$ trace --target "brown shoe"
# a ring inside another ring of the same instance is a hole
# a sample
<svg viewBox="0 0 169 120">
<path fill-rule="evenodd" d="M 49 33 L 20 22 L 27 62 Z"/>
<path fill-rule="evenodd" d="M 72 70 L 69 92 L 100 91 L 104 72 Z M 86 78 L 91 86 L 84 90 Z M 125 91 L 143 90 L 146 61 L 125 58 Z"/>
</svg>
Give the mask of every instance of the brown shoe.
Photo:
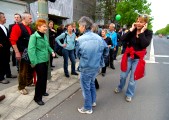
<svg viewBox="0 0 169 120">
<path fill-rule="evenodd" d="M 4 100 L 5 99 L 5 95 L 1 95 L 3 96 L 0 96 L 0 101 Z"/>
</svg>

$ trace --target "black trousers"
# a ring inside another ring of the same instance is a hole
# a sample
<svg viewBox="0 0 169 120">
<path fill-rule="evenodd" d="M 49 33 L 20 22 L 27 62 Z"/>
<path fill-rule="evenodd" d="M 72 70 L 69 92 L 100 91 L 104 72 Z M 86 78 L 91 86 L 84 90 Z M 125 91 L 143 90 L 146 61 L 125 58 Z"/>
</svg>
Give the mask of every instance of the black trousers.
<svg viewBox="0 0 169 120">
<path fill-rule="evenodd" d="M 115 54 L 114 49 L 110 49 L 109 54 L 109 61 L 110 67 L 114 66 L 113 62 L 114 60 L 114 52 Z"/>
<path fill-rule="evenodd" d="M 42 99 L 43 94 L 46 93 L 47 79 L 47 71 L 48 67 L 47 62 L 42 62 L 44 63 L 40 63 L 35 66 L 35 70 L 37 74 L 37 80 L 35 88 L 35 93 L 34 100 L 37 101 L 41 101 Z"/>
<path fill-rule="evenodd" d="M 6 50 L 5 50 L 1 48 L 0 51 L 0 80 L 3 80 L 5 75 L 8 76 L 12 75 L 11 74 L 10 63 L 9 65 L 10 57 L 10 51 Z"/>
</svg>

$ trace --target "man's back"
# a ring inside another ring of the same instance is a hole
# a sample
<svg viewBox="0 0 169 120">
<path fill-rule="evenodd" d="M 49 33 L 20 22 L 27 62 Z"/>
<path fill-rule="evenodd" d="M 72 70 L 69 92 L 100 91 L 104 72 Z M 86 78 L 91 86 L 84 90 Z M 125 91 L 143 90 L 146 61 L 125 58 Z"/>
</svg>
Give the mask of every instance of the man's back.
<svg viewBox="0 0 169 120">
<path fill-rule="evenodd" d="M 104 42 L 100 36 L 90 31 L 87 32 L 83 35 L 79 37 L 77 41 L 78 41 L 78 43 L 77 54 L 80 59 L 80 61 L 79 65 L 80 71 L 91 71 L 99 69 L 99 68 L 104 66 L 104 62 L 103 60 L 104 54 L 105 56 L 108 52 L 104 52 L 104 51 L 107 47 L 106 43 Z M 108 49 L 106 50 L 108 51 Z"/>
</svg>

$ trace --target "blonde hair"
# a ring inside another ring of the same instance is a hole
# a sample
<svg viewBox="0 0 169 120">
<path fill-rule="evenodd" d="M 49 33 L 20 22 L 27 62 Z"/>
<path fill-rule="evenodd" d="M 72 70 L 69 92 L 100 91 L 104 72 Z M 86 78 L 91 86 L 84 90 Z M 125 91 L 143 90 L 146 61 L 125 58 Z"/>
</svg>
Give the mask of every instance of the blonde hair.
<svg viewBox="0 0 169 120">
<path fill-rule="evenodd" d="M 148 23 L 149 19 L 149 15 L 145 14 L 141 14 L 137 17 L 136 22 L 139 18 L 140 19 L 145 22 Z"/>
</svg>

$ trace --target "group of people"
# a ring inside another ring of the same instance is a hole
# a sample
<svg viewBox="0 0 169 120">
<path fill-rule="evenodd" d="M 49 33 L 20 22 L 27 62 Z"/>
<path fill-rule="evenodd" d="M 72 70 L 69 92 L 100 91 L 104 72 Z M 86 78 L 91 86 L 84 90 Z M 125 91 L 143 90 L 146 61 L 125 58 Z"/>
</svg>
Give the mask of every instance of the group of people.
<svg viewBox="0 0 169 120">
<path fill-rule="evenodd" d="M 114 62 L 115 58 L 114 55 L 117 48 L 118 36 L 117 32 L 115 30 L 115 24 L 111 23 L 108 28 L 101 29 L 101 35 L 100 37 L 96 31 L 96 27 L 92 20 L 88 17 L 82 16 L 78 22 L 79 26 L 78 30 L 75 23 L 66 25 L 66 30 L 64 30 L 62 25 L 56 31 L 54 28 L 54 22 L 52 21 L 47 22 L 46 20 L 42 19 L 36 20 L 35 25 L 36 30 L 34 32 L 30 26 L 32 21 L 32 17 L 30 13 L 23 13 L 23 15 L 15 14 L 17 15 L 15 24 L 10 26 L 10 35 L 7 29 L 4 25 L 6 21 L 4 13 L 0 12 L 0 35 L 1 33 L 0 42 L 0 65 L 3 67 L 0 67 L 0 82 L 4 84 L 9 83 L 9 81 L 5 80 L 4 76 L 11 78 L 17 77 L 11 74 L 9 62 L 10 60 L 10 45 L 13 49 L 13 55 L 16 61 L 16 65 L 18 66 L 18 74 L 19 72 L 18 81 L 18 88 L 21 94 L 25 95 L 29 93 L 28 92 L 25 87 L 33 83 L 33 74 L 36 70 L 37 77 L 37 81 L 35 86 L 35 90 L 34 101 L 39 105 L 43 105 L 45 104 L 42 99 L 43 96 L 47 96 L 49 95 L 46 91 L 47 81 L 47 77 L 48 63 L 52 67 L 54 67 L 52 63 L 54 57 L 56 56 L 55 51 L 56 43 L 64 49 L 62 49 L 63 59 L 63 65 L 65 77 L 69 78 L 70 74 L 68 70 L 68 57 L 71 62 L 71 75 L 79 75 L 76 71 L 76 58 L 79 58 L 79 63 L 78 70 L 80 73 L 80 81 L 84 103 L 83 107 L 77 109 L 81 113 L 85 113 L 90 114 L 93 112 L 92 107 L 96 106 L 96 92 L 95 81 L 100 69 L 103 77 L 106 73 L 106 67 L 110 65 L 110 68 L 115 69 Z M 146 47 L 150 44 L 152 37 L 152 31 L 147 30 L 148 19 L 148 15 L 140 15 L 133 24 L 131 28 L 120 37 L 120 41 L 125 41 L 126 47 L 122 58 L 121 67 L 120 82 L 119 86 L 113 91 L 117 93 L 121 92 L 125 85 L 127 76 L 131 71 L 131 73 L 126 94 L 126 101 L 130 102 L 135 93 L 136 85 L 136 81 L 144 76 L 145 63 L 144 58 L 146 51 Z M 25 49 L 27 49 L 30 61 L 30 63 L 22 59 L 22 55 Z M 45 34 L 49 27 L 49 42 Z M 51 56 L 49 59 L 49 55 Z"/>
</svg>

